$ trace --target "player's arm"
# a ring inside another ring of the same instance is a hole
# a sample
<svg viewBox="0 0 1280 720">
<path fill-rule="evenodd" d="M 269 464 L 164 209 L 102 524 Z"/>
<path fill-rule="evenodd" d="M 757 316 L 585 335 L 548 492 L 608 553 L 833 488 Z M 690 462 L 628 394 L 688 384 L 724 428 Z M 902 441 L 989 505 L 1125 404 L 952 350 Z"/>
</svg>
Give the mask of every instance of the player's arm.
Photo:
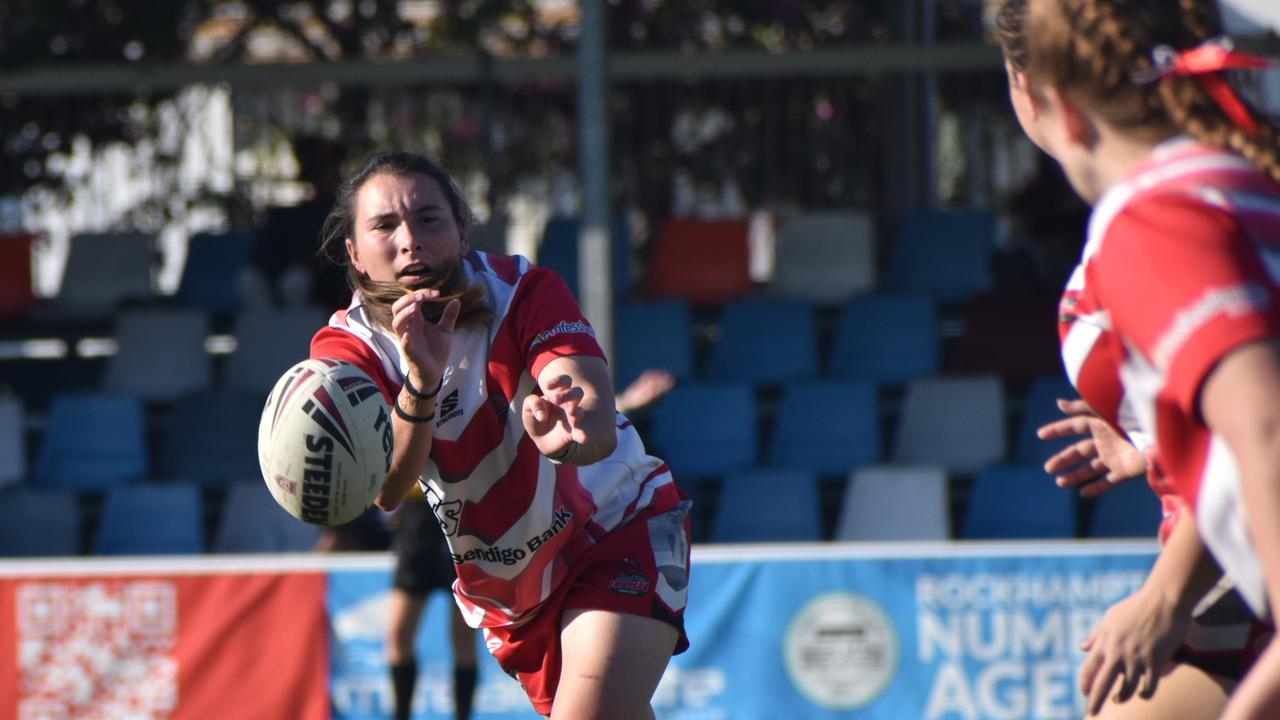
<svg viewBox="0 0 1280 720">
<path fill-rule="evenodd" d="M 526 430 L 540 451 L 548 457 L 567 464 L 589 465 L 611 455 L 617 443 L 615 399 L 606 364 L 601 358 L 592 356 L 562 356 L 547 362 L 538 375 L 537 380 L 542 393 L 529 395 L 524 401 L 523 418 Z"/>
<path fill-rule="evenodd" d="M 1088 654 L 1081 666 L 1079 681 L 1081 690 L 1088 698 L 1088 709 L 1091 714 L 1099 712 L 1117 682 L 1116 702 L 1124 702 L 1136 692 L 1149 699 L 1155 692 L 1161 672 L 1182 640 L 1196 604 L 1221 576 L 1221 572 L 1201 542 L 1190 514 L 1182 512 L 1144 583 L 1135 593 L 1109 608 L 1081 647 Z"/>
<path fill-rule="evenodd" d="M 406 381 L 393 399 L 393 450 L 389 473 L 374 504 L 384 511 L 394 510 L 406 497 L 419 477 L 431 451 L 435 413 L 436 397 L 450 352 L 453 330 L 461 306 L 457 299 L 448 304 L 437 323 L 427 322 L 421 311 L 421 303 L 438 295 L 438 291 L 427 289 L 408 293 L 392 304 L 392 328 L 398 339 L 402 356 L 407 366 Z"/>
</svg>

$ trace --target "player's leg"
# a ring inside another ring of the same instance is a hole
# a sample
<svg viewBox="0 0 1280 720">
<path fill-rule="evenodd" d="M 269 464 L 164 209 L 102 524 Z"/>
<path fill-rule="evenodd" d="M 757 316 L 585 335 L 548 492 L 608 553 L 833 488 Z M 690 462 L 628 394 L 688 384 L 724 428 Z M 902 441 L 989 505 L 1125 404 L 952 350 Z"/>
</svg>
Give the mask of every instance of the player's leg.
<svg viewBox="0 0 1280 720">
<path fill-rule="evenodd" d="M 418 672 L 417 661 L 414 648 L 414 640 L 426 599 L 424 595 L 412 594 L 400 588 L 392 588 L 388 598 L 388 619 L 386 639 L 386 655 L 393 688 L 396 720 L 408 720 Z"/>
<path fill-rule="evenodd" d="M 1106 701 L 1096 718 L 1103 720 L 1160 720 L 1171 718 L 1182 720 L 1213 720 L 1220 716 L 1234 682 L 1211 674 L 1202 669 L 1186 663 L 1172 663 L 1161 678 L 1154 695 L 1149 699 L 1143 699 L 1135 695 L 1124 702 Z"/>
<path fill-rule="evenodd" d="M 477 682 L 476 631 L 468 626 L 460 613 L 454 609 L 450 614 L 450 633 L 454 662 L 454 691 L 456 720 L 469 720 Z"/>
<path fill-rule="evenodd" d="M 650 720 L 653 716 L 650 701 L 673 653 L 679 634 L 674 626 L 658 619 L 605 610 L 571 609 L 563 614 L 561 636 L 562 666 L 552 714 L 552 720 Z"/>
</svg>

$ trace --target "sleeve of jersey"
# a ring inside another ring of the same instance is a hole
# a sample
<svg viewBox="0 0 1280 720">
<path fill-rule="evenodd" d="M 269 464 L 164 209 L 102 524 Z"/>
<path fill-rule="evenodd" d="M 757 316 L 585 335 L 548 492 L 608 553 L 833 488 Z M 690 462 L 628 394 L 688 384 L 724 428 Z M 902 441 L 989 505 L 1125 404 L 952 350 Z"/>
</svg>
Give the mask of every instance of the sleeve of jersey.
<svg viewBox="0 0 1280 720">
<path fill-rule="evenodd" d="M 354 364 L 367 374 L 378 386 L 382 392 L 387 403 L 391 403 L 399 388 L 391 386 L 382 370 L 381 362 L 372 349 L 357 337 L 343 329 L 328 326 L 318 331 L 313 337 L 310 349 L 310 359 L 327 358 L 345 361 Z"/>
<path fill-rule="evenodd" d="M 535 378 L 552 359 L 565 356 L 589 356 L 604 359 L 604 353 L 597 342 L 593 331 L 566 285 L 555 273 L 542 268 L 533 268 L 524 276 L 512 302 L 507 318 L 517 351 L 521 354 L 524 364 Z"/>
<path fill-rule="evenodd" d="M 1198 416 L 1197 398 L 1201 385 L 1218 362 L 1239 345 L 1280 332 L 1275 303 L 1275 287 L 1257 247 L 1242 234 L 1232 215 L 1186 196 L 1144 201 L 1115 217 L 1097 256 L 1090 261 L 1089 275 L 1103 305 L 1108 308 L 1114 328 L 1127 341 L 1135 344 L 1165 377 L 1165 386 L 1185 412 Z"/>
</svg>

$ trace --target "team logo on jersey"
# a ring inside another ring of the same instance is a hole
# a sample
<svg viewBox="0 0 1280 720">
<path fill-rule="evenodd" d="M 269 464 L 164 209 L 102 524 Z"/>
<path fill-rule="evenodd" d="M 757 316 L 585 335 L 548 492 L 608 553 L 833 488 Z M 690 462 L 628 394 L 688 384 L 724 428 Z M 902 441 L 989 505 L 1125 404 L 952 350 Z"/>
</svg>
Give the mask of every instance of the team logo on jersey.
<svg viewBox="0 0 1280 720">
<path fill-rule="evenodd" d="M 445 423 L 461 415 L 463 411 L 458 408 L 459 402 L 459 393 L 458 389 L 454 389 L 440 401 L 439 413 L 440 417 L 436 423 L 436 427 L 440 427 Z"/>
<path fill-rule="evenodd" d="M 538 334 L 530 344 L 530 351 L 535 349 L 552 338 L 562 335 L 569 334 L 586 334 L 594 337 L 594 333 L 591 327 L 582 321 L 561 321 L 553 327 Z"/>
<path fill-rule="evenodd" d="M 445 502 L 434 490 L 428 489 L 426 496 L 428 503 L 436 517 L 437 521 L 445 535 L 452 537 L 457 535 L 463 503 L 459 500 Z"/>
<path fill-rule="evenodd" d="M 608 590 L 622 594 L 637 596 L 643 595 L 649 591 L 651 584 L 646 578 L 640 575 L 630 574 L 624 572 L 618 574 L 608 583 Z"/>
</svg>

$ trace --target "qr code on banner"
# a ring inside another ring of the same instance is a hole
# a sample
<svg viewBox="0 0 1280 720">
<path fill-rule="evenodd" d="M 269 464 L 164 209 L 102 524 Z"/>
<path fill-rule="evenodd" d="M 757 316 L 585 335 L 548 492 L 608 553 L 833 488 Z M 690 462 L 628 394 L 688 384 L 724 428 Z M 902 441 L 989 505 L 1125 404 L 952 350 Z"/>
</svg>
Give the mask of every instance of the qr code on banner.
<svg viewBox="0 0 1280 720">
<path fill-rule="evenodd" d="M 177 664 L 172 654 L 177 628 L 177 592 L 170 582 L 110 580 L 85 583 L 31 582 L 17 589 L 17 646 L 19 678 L 18 698 L 19 720 L 90 720 L 128 717 L 134 720 L 158 720 L 171 714 L 177 702 Z"/>
</svg>

